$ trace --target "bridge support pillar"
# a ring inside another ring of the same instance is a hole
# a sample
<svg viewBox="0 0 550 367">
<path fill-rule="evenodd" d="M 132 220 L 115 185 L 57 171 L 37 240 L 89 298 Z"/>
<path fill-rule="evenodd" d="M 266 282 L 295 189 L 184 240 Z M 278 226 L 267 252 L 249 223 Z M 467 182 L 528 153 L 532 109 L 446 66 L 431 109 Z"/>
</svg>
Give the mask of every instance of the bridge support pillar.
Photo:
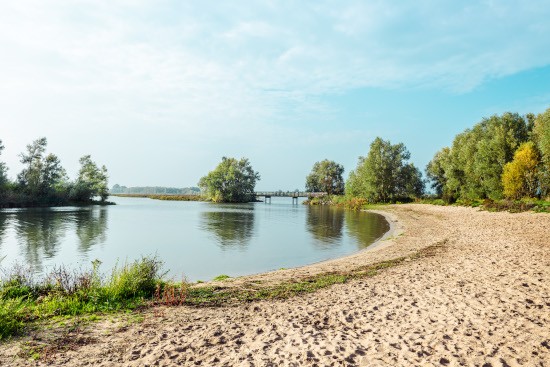
<svg viewBox="0 0 550 367">
<path fill-rule="evenodd" d="M 293 195 L 292 199 L 292 203 L 294 206 L 294 204 L 298 205 L 298 199 L 297 195 L 295 198 Z"/>
<path fill-rule="evenodd" d="M 264 203 L 266 203 L 267 205 L 269 199 L 269 204 L 271 204 L 271 196 L 266 195 L 265 197 L 264 195 Z"/>
</svg>

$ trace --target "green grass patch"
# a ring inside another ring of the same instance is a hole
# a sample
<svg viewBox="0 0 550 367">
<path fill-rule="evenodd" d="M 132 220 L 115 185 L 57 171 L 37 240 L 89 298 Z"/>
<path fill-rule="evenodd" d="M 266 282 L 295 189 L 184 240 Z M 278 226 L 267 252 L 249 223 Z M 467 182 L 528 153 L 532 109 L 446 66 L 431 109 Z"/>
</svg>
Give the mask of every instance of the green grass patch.
<svg viewBox="0 0 550 367">
<path fill-rule="evenodd" d="M 133 309 L 143 305 L 152 297 L 162 277 L 161 271 L 162 263 L 155 257 L 142 257 L 141 259 L 115 267 L 108 276 L 102 276 L 99 272 L 99 262 L 94 262 L 92 269 L 87 271 L 70 271 L 64 267 L 54 268 L 50 273 L 38 280 L 34 279 L 31 270 L 19 265 L 9 269 L 2 269 L 2 277 L 0 281 L 0 340 L 7 338 L 21 331 L 23 327 L 31 322 L 66 315 L 73 316 L 85 314 Z"/>
<path fill-rule="evenodd" d="M 220 306 L 226 304 L 272 299 L 285 299 L 296 296 L 301 294 L 310 293 L 332 285 L 345 283 L 351 280 L 356 279 L 375 276 L 381 270 L 398 265 L 409 259 L 416 258 L 423 256 L 420 252 L 412 257 L 403 257 L 362 267 L 346 272 L 329 273 L 321 274 L 303 279 L 284 282 L 276 285 L 266 286 L 250 283 L 243 287 L 236 287 L 204 286 L 189 288 L 185 304 L 197 306 Z"/>
<path fill-rule="evenodd" d="M 213 281 L 222 281 L 232 278 L 228 275 L 223 274 L 219 275 L 214 278 L 213 277 Z"/>
<path fill-rule="evenodd" d="M 362 198 L 353 197 L 342 195 L 326 195 L 312 198 L 310 198 L 303 203 L 306 205 L 328 205 L 340 207 L 353 210 L 357 210 L 378 209 L 384 206 L 384 204 L 371 202 L 366 199 Z"/>
<path fill-rule="evenodd" d="M 505 211 L 516 213 L 530 211 L 545 213 L 550 213 L 550 201 L 541 199 L 531 198 L 527 198 L 519 200 L 511 200 L 503 199 L 499 200 L 485 199 L 460 199 L 453 203 L 448 203 L 441 199 L 437 198 L 425 198 L 416 200 L 415 203 L 438 205 L 448 205 L 472 207 L 477 207 L 481 209 L 494 212 Z"/>
</svg>

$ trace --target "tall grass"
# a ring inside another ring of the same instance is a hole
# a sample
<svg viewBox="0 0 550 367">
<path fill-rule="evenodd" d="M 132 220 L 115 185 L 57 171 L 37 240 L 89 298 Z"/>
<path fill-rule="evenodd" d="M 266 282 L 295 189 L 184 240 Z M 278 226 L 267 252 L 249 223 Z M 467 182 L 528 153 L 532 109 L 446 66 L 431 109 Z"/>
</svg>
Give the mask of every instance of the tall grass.
<svg viewBox="0 0 550 367">
<path fill-rule="evenodd" d="M 9 269 L 0 269 L 2 273 L 0 277 L 0 340 L 8 337 L 17 333 L 29 322 L 54 316 L 67 315 L 76 315 L 94 312 L 108 312 L 123 309 L 132 309 L 142 304 L 153 296 L 158 284 L 162 284 L 162 262 L 156 257 L 142 257 L 141 259 L 115 267 L 108 276 L 101 275 L 99 271 L 100 262 L 96 260 L 90 270 L 71 271 L 62 266 L 54 268 L 50 273 L 38 279 L 32 275 L 32 270 L 17 264 Z"/>
</svg>

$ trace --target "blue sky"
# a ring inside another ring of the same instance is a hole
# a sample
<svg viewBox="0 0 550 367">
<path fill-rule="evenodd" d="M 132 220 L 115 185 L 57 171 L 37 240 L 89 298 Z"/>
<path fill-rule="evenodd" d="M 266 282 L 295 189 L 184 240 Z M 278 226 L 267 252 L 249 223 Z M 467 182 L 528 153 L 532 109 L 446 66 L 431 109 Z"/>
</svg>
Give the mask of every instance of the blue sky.
<svg viewBox="0 0 550 367">
<path fill-rule="evenodd" d="M 343 164 L 347 175 L 377 136 L 407 145 L 414 163 L 423 169 L 436 151 L 452 142 L 453 136 L 488 116 L 506 111 L 540 113 L 550 105 L 550 1 L 251 1 L 25 1 L 1 2 L 0 8 L 0 137 L 7 148 L 0 158 L 8 164 L 11 178 L 21 169 L 17 156 L 32 140 L 46 135 L 50 151 L 58 155 L 72 177 L 78 169 L 78 158 L 87 153 L 110 170 L 110 184 L 192 186 L 219 162 L 221 156 L 247 157 L 262 177 L 256 188 L 263 190 L 301 188 L 314 162 L 327 158 Z"/>
</svg>

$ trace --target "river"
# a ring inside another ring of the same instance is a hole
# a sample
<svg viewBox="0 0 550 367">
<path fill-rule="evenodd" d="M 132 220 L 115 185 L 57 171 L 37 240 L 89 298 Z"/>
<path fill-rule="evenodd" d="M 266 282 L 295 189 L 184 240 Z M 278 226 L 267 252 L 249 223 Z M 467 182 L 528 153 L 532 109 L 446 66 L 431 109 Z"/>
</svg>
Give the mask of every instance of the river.
<svg viewBox="0 0 550 367">
<path fill-rule="evenodd" d="M 93 259 L 101 260 L 101 271 L 107 272 L 115 265 L 147 255 L 157 255 L 164 263 L 168 278 L 180 279 L 184 275 L 189 281 L 208 280 L 222 274 L 237 276 L 305 265 L 350 254 L 367 247 L 383 235 L 390 227 L 381 215 L 365 212 L 357 212 L 323 206 L 293 205 L 291 198 L 272 198 L 272 203 L 220 204 L 196 202 L 162 201 L 143 198 L 110 197 L 118 205 L 106 206 L 19 209 L 0 210 L 0 267 L 7 268 L 16 263 L 28 266 L 37 274 L 45 272 L 53 266 L 62 264 L 72 268 L 89 268 Z"/>
</svg>

